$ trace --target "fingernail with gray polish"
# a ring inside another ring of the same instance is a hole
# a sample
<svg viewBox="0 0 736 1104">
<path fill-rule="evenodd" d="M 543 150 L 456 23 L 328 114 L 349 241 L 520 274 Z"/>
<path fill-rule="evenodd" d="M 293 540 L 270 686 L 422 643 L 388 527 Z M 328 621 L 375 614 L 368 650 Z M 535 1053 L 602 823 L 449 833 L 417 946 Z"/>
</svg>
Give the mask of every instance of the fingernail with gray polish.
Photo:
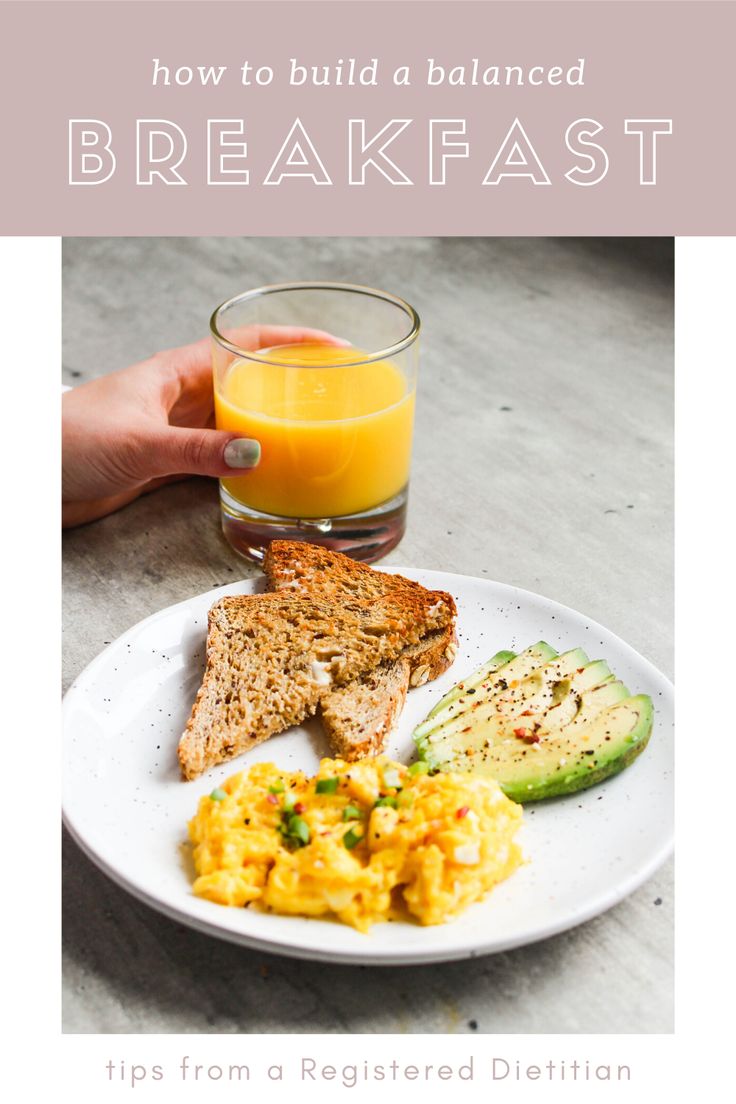
<svg viewBox="0 0 736 1104">
<path fill-rule="evenodd" d="M 253 468 L 259 463 L 261 452 L 259 441 L 252 439 L 234 439 L 226 446 L 223 455 L 226 464 L 233 468 Z"/>
</svg>

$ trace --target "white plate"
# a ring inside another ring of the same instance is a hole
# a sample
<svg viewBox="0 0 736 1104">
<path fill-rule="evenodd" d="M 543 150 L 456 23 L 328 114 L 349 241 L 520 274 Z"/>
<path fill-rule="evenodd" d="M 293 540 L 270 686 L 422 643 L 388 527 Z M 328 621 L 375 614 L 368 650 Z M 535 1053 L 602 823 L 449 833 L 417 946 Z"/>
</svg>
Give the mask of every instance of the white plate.
<svg viewBox="0 0 736 1104">
<path fill-rule="evenodd" d="M 446 573 L 396 568 L 429 588 L 450 591 L 458 601 L 460 650 L 452 669 L 428 686 L 411 691 L 388 753 L 407 762 L 413 749 L 410 733 L 436 700 L 461 677 L 500 649 L 519 650 L 542 638 L 560 651 L 580 645 L 594 658 L 605 658 L 633 693 L 650 693 L 655 705 L 655 727 L 648 747 L 628 770 L 581 794 L 526 806 L 521 842 L 530 861 L 453 923 L 425 928 L 407 923 L 378 923 L 367 936 L 336 922 L 280 916 L 220 906 L 193 896 L 185 828 L 201 797 L 229 775 L 256 761 L 273 761 L 284 768 L 313 771 L 328 748 L 316 720 L 275 737 L 247 754 L 187 784 L 180 779 L 175 751 L 203 672 L 207 610 L 219 596 L 262 589 L 251 580 L 204 593 L 157 613 L 130 629 L 91 663 L 70 688 L 64 702 L 64 820 L 78 844 L 111 878 L 152 907 L 203 932 L 256 948 L 309 959 L 386 965 L 451 960 L 506 950 L 563 931 L 604 911 L 638 887 L 666 859 L 672 844 L 673 697 L 671 684 L 648 662 L 608 630 L 572 610 L 537 595 L 499 583 Z"/>
</svg>

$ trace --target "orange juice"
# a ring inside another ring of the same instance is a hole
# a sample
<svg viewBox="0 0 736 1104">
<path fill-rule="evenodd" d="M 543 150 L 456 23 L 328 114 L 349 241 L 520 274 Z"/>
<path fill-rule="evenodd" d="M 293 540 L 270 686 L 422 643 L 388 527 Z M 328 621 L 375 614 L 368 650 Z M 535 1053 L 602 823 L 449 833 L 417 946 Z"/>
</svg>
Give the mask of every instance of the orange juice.
<svg viewBox="0 0 736 1104">
<path fill-rule="evenodd" d="M 332 518 L 370 510 L 397 495 L 408 483 L 415 395 L 402 372 L 389 359 L 355 364 L 366 354 L 352 347 L 338 347 L 320 343 L 301 343 L 258 352 L 259 360 L 235 360 L 228 368 L 215 393 L 216 427 L 257 439 L 262 446 L 259 466 L 246 474 L 222 480 L 223 486 L 237 502 L 264 513 L 294 518 Z"/>
</svg>

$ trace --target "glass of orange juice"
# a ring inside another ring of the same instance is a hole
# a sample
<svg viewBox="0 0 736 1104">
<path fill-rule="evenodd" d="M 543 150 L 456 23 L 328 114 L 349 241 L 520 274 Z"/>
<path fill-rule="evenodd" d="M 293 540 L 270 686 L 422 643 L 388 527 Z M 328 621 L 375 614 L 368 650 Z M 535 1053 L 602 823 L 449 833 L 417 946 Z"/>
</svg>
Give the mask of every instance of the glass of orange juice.
<svg viewBox="0 0 736 1104">
<path fill-rule="evenodd" d="M 420 319 L 411 305 L 389 293 L 356 285 L 312 282 L 266 286 L 238 295 L 219 306 L 211 318 L 216 426 L 260 441 L 261 459 L 256 469 L 219 481 L 223 532 L 234 549 L 250 559 L 261 560 L 271 539 L 300 539 L 327 546 L 368 562 L 380 558 L 398 543 L 405 531 L 418 359 Z M 260 349 L 249 349 L 257 332 Z"/>
</svg>

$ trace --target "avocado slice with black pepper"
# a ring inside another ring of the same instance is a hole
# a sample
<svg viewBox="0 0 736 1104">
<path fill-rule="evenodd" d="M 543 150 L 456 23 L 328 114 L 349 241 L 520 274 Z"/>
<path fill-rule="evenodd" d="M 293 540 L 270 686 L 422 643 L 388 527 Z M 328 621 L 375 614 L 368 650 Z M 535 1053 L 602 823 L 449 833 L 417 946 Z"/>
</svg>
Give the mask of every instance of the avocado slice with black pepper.
<svg viewBox="0 0 736 1104">
<path fill-rule="evenodd" d="M 428 714 L 424 726 L 432 719 L 443 713 L 452 703 L 469 691 L 476 691 L 478 686 L 487 681 L 494 672 L 516 658 L 516 653 L 506 650 L 497 652 L 493 657 L 470 674 L 467 678 L 456 684 L 438 701 Z M 541 642 L 535 648 L 542 646 L 548 647 Z M 552 654 L 548 658 L 555 654 L 554 649 L 549 649 Z"/>
<path fill-rule="evenodd" d="M 557 652 L 544 641 L 540 641 L 516 655 L 509 651 L 501 651 L 452 688 L 432 709 L 423 723 L 418 726 L 413 735 L 415 740 L 420 738 L 447 721 L 451 720 L 481 700 L 492 696 L 498 691 L 506 688 L 511 681 L 524 679 L 532 672 L 557 656 Z"/>
<path fill-rule="evenodd" d="M 632 698 L 626 686 L 615 678 L 605 660 L 588 662 L 584 653 L 575 648 L 534 670 L 524 679 L 494 692 L 489 698 L 423 733 L 414 732 L 419 755 L 434 770 L 476 773 L 496 778 L 508 796 L 523 802 L 570 793 L 589 786 L 622 769 L 643 749 L 651 733 L 653 712 L 650 700 L 644 696 Z M 628 702 L 635 703 L 629 710 L 619 709 Z M 635 725 L 632 720 L 634 712 L 639 719 Z M 605 726 L 610 715 L 611 726 Z"/>
<path fill-rule="evenodd" d="M 646 694 L 629 697 L 604 709 L 579 729 L 569 726 L 551 739 L 527 745 L 522 741 L 492 747 L 480 773 L 487 774 L 496 779 L 508 797 L 521 803 L 570 794 L 592 786 L 623 770 L 644 750 L 652 732 L 653 722 L 653 707 L 651 699 Z"/>
<path fill-rule="evenodd" d="M 580 689 L 577 679 L 586 684 L 586 668 L 570 677 L 557 681 L 545 681 L 540 672 L 535 672 L 515 688 L 500 693 L 477 709 L 465 713 L 416 740 L 420 756 L 439 769 L 476 772 L 480 769 L 490 749 L 499 743 L 550 738 L 571 727 L 574 733 L 603 709 L 628 697 L 630 691 L 619 681 L 608 678 L 601 684 L 588 689 Z"/>
<path fill-rule="evenodd" d="M 580 647 L 564 653 L 533 669 L 524 678 L 524 672 L 529 670 L 530 660 L 520 664 L 521 655 L 497 671 L 475 690 L 467 690 L 454 704 L 454 709 L 437 715 L 429 726 L 426 722 L 414 731 L 414 739 L 418 742 L 424 739 L 431 740 L 434 733 L 440 733 L 443 741 L 471 731 L 475 734 L 482 733 L 484 739 L 500 731 L 512 717 L 535 716 L 538 720 L 551 708 L 559 704 L 571 691 L 573 678 L 579 678 L 589 662 L 585 653 Z"/>
</svg>

